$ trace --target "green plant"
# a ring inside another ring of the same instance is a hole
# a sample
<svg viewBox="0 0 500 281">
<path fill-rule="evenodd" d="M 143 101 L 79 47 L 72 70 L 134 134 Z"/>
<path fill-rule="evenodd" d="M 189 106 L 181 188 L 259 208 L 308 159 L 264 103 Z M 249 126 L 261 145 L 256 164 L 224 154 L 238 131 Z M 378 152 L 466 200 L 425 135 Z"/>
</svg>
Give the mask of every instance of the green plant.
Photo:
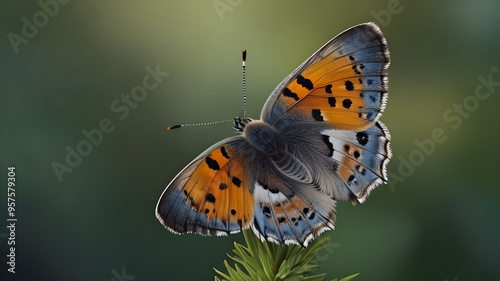
<svg viewBox="0 0 500 281">
<path fill-rule="evenodd" d="M 225 259 L 224 264 L 228 274 L 214 268 L 215 272 L 221 276 L 223 280 L 234 281 L 272 281 L 283 280 L 290 281 L 297 280 L 319 281 L 324 280 L 326 274 L 313 274 L 313 271 L 320 266 L 317 259 L 319 251 L 327 246 L 330 239 L 328 235 L 322 235 L 314 241 L 306 248 L 296 245 L 280 245 L 270 242 L 262 242 L 253 234 L 251 230 L 247 230 L 243 232 L 247 247 L 235 242 L 233 252 L 235 256 L 228 255 L 229 258 L 235 262 L 234 269 Z M 352 279 L 359 274 L 355 274 L 339 280 L 342 281 L 347 281 Z M 215 280 L 221 281 L 216 275 Z M 331 281 L 338 281 L 336 279 Z"/>
</svg>

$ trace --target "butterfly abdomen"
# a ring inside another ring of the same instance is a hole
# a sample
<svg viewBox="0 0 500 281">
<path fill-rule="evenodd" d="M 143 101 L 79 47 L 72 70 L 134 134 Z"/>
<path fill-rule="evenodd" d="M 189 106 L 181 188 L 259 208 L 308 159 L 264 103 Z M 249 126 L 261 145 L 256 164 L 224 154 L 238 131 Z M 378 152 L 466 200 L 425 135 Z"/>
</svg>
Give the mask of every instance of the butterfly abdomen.
<svg viewBox="0 0 500 281">
<path fill-rule="evenodd" d="M 252 146 L 256 149 L 268 155 L 273 155 L 279 153 L 285 149 L 285 144 L 281 136 L 276 129 L 267 123 L 263 122 L 259 120 L 256 120 L 249 123 L 245 127 L 243 131 L 243 136 L 248 142 Z"/>
</svg>

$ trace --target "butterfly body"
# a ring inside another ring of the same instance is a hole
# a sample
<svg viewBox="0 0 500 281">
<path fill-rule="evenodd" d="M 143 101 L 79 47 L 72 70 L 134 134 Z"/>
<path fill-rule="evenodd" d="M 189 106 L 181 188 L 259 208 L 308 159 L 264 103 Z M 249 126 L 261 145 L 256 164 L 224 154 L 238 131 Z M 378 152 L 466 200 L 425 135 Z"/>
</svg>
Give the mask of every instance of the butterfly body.
<svg viewBox="0 0 500 281">
<path fill-rule="evenodd" d="M 160 198 L 156 211 L 158 219 L 170 230 L 177 233 L 196 233 L 210 235 L 225 235 L 251 227 L 260 238 L 278 243 L 293 243 L 307 246 L 310 241 L 326 230 L 334 228 L 336 201 L 349 201 L 353 203 L 362 203 L 377 185 L 387 180 L 385 169 L 391 155 L 389 146 L 390 136 L 385 126 L 378 120 L 385 107 L 387 96 L 387 70 L 389 63 L 389 55 L 386 42 L 379 29 L 373 24 L 368 23 L 356 26 L 342 33 L 328 42 L 279 84 L 267 100 L 259 120 L 235 118 L 233 127 L 241 134 L 221 141 L 209 148 L 194 160 L 173 179 Z"/>
</svg>

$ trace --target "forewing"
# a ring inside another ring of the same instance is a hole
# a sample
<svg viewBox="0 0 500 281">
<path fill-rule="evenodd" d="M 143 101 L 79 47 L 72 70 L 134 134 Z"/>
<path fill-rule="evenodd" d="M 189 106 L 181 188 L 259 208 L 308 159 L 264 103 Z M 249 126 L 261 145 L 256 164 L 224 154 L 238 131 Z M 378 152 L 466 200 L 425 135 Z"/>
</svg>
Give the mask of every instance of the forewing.
<svg viewBox="0 0 500 281">
<path fill-rule="evenodd" d="M 349 130 L 362 130 L 368 128 L 377 121 L 384 109 L 388 90 L 387 71 L 389 64 L 389 53 L 386 41 L 378 27 L 372 23 L 365 23 L 348 29 L 328 42 L 279 84 L 267 101 L 261 114 L 261 118 L 279 129 L 284 127 L 293 122 L 326 122 L 336 129 Z"/>
<path fill-rule="evenodd" d="M 167 187 L 160 198 L 156 208 L 156 216 L 165 227 L 176 233 L 195 233 L 207 235 L 223 235 L 237 232 L 248 227 L 253 217 L 253 196 L 250 189 L 249 175 L 241 152 L 247 144 L 240 135 L 222 141 L 212 146 L 195 159 L 178 174 Z"/>
</svg>

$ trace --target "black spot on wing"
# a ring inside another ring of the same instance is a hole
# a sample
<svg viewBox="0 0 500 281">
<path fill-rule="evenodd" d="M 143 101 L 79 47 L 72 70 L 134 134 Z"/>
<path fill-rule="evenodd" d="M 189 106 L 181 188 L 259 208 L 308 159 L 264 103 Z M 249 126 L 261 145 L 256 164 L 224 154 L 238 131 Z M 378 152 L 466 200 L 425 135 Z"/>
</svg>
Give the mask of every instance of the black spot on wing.
<svg viewBox="0 0 500 281">
<path fill-rule="evenodd" d="M 362 64 L 356 65 L 357 64 L 353 65 L 352 69 L 353 69 L 355 73 L 359 75 L 363 73 L 360 71 L 366 67 Z"/>
<path fill-rule="evenodd" d="M 227 159 L 231 158 L 230 157 L 227 152 L 224 146 L 223 145 L 220 149 L 222 155 Z"/>
<path fill-rule="evenodd" d="M 322 115 L 321 114 L 321 110 L 317 109 L 313 109 L 312 112 L 312 117 L 313 117 L 315 121 L 324 121 L 324 119 Z"/>
<path fill-rule="evenodd" d="M 241 183 L 241 181 L 238 177 L 234 177 L 233 175 L 232 179 L 232 183 L 238 187 L 240 187 Z"/>
<path fill-rule="evenodd" d="M 356 159 L 358 159 L 360 156 L 360 152 L 358 151 L 354 151 L 354 154 L 353 154 Z"/>
<path fill-rule="evenodd" d="M 334 97 L 330 97 L 328 98 L 328 102 L 330 106 L 331 107 L 336 107 L 336 98 Z"/>
<path fill-rule="evenodd" d="M 205 160 L 206 162 L 206 163 L 210 169 L 215 170 L 219 170 L 220 168 L 220 167 L 217 161 L 213 159 L 209 156 L 207 156 Z"/>
<path fill-rule="evenodd" d="M 303 87 L 309 90 L 311 90 L 315 87 L 314 86 L 310 79 L 305 78 L 301 75 L 298 75 L 296 79 L 297 79 L 297 83 Z"/>
<path fill-rule="evenodd" d="M 352 182 L 355 178 L 355 176 L 354 175 L 350 175 L 348 179 L 349 182 Z"/>
<path fill-rule="evenodd" d="M 328 156 L 331 157 L 333 156 L 334 150 L 333 144 L 330 141 L 329 136 L 325 135 L 322 135 L 322 139 L 323 141 L 326 145 L 328 149 Z"/>
<path fill-rule="evenodd" d="M 227 188 L 227 185 L 224 183 L 220 183 L 219 188 L 221 190 L 223 190 Z"/>
<path fill-rule="evenodd" d="M 367 132 L 358 132 L 356 135 L 357 141 L 362 145 L 366 145 L 368 143 L 369 139 L 367 134 L 365 133 Z"/>
<path fill-rule="evenodd" d="M 361 167 L 359 170 L 359 172 L 362 174 L 360 175 L 365 175 L 366 173 L 366 169 Z"/>
<path fill-rule="evenodd" d="M 350 146 L 347 144 L 345 144 L 344 147 L 344 151 L 347 153 L 349 153 L 350 149 Z"/>
<path fill-rule="evenodd" d="M 309 220 L 313 220 L 315 217 L 315 212 L 313 212 L 309 215 L 308 219 L 309 217 Z"/>
<path fill-rule="evenodd" d="M 264 206 L 262 209 L 262 211 L 264 215 L 265 216 L 269 218 L 270 216 L 271 218 L 271 212 L 269 207 L 268 206 Z"/>
<path fill-rule="evenodd" d="M 354 86 L 352 82 L 349 80 L 348 79 L 345 83 L 345 86 L 346 90 L 350 91 L 354 90 Z"/>
<path fill-rule="evenodd" d="M 210 203 L 215 203 L 216 199 L 214 195 L 211 193 L 207 193 L 205 197 L 206 201 Z"/>
<path fill-rule="evenodd" d="M 347 109 L 349 109 L 351 107 L 352 103 L 353 102 L 349 99 L 344 99 L 342 102 L 343 107 Z"/>
<path fill-rule="evenodd" d="M 292 98 L 296 101 L 299 101 L 299 98 L 297 94 L 293 92 L 289 89 L 286 87 L 285 87 L 282 92 L 283 96 L 290 98 Z"/>
<path fill-rule="evenodd" d="M 329 94 L 332 94 L 332 86 L 333 85 L 329 84 L 325 87 L 325 92 Z"/>
</svg>

